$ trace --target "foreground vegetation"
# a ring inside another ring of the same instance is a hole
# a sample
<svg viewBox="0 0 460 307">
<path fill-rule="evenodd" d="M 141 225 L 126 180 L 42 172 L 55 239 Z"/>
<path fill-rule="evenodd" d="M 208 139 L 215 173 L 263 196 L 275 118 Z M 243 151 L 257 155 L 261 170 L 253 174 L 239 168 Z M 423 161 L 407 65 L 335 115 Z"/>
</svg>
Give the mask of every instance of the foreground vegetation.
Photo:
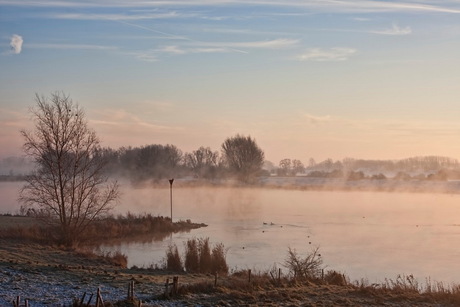
<svg viewBox="0 0 460 307">
<path fill-rule="evenodd" d="M 97 245 L 102 242 L 108 243 L 112 240 L 134 240 L 147 237 L 156 240 L 160 240 L 172 233 L 187 231 L 198 228 L 208 226 L 204 224 L 193 223 L 189 220 L 176 222 L 172 223 L 170 218 L 161 216 L 152 216 L 151 214 L 137 215 L 128 213 L 128 215 L 110 216 L 96 220 L 93 224 L 89 225 L 81 235 L 78 245 Z M 61 244 L 61 236 L 59 236 L 59 226 L 53 226 L 48 223 L 43 223 L 41 219 L 37 217 L 4 215 L 0 217 L 0 238 L 7 239 L 14 239 L 45 244 Z"/>
<path fill-rule="evenodd" d="M 33 286 L 33 280 L 46 276 L 48 283 L 69 285 L 74 291 L 67 290 L 67 302 L 74 302 L 74 306 L 79 306 L 85 290 L 89 286 L 94 293 L 86 293 L 85 306 L 89 296 L 96 293 L 97 287 L 104 289 L 112 287 L 121 289 L 121 297 L 111 297 L 103 291 L 105 306 L 138 306 L 141 301 L 143 306 L 169 306 L 173 305 L 186 306 L 460 306 L 460 286 L 447 286 L 441 283 L 428 282 L 422 285 L 415 280 L 413 276 L 399 276 L 395 279 L 388 279 L 382 284 L 373 284 L 363 281 L 352 282 L 340 272 L 323 270 L 321 259 L 317 250 L 312 250 L 309 254 L 300 255 L 293 250 L 287 252 L 286 262 L 282 267 L 264 271 L 245 270 L 233 271 L 229 273 L 211 274 L 176 272 L 165 269 L 124 268 L 111 262 L 106 258 L 82 251 L 62 249 L 34 243 L 0 239 L 0 275 L 4 292 L 0 292 L 0 299 L 15 298 L 20 290 L 24 291 Z M 60 305 L 64 302 L 55 297 L 66 293 L 55 293 L 51 292 L 45 294 L 48 303 L 52 305 Z M 173 280 L 173 276 L 178 276 L 178 285 L 175 292 L 165 290 L 165 280 Z M 128 298 L 125 290 L 134 281 L 134 295 Z M 21 298 L 37 302 L 40 298 L 29 294 Z M 96 304 L 93 298 L 91 306 Z"/>
<path fill-rule="evenodd" d="M 0 216 L 0 279 L 5 290 L 0 291 L 0 297 L 15 297 L 18 291 L 28 291 L 25 287 L 32 287 L 35 276 L 44 276 L 55 283 L 66 284 L 74 290 L 93 283 L 95 292 L 99 286 L 123 289 L 132 284 L 136 291 L 128 297 L 105 297 L 105 306 L 138 306 L 141 301 L 143 306 L 160 306 L 171 303 L 190 306 L 369 306 L 460 306 L 460 285 L 449 285 L 429 280 L 422 283 L 411 275 L 387 279 L 382 283 L 370 283 L 364 280 L 352 281 L 340 272 L 325 269 L 319 249 L 313 249 L 303 256 L 293 249 L 288 249 L 284 264 L 266 271 L 242 270 L 231 270 L 226 261 L 226 249 L 222 243 L 211 245 L 208 238 L 191 239 L 184 243 L 185 249 L 184 254 L 180 255 L 176 245 L 171 245 L 165 253 L 165 259 L 151 259 L 161 264 L 151 268 L 127 268 L 127 257 L 120 253 L 95 255 L 92 249 L 82 245 L 71 248 L 57 244 L 49 236 L 53 232 L 36 219 L 29 217 Z M 136 235 L 180 231 L 202 226 L 189 221 L 173 223 L 168 218 L 129 214 L 99 221 L 88 233 L 88 243 L 113 238 L 131 238 Z M 75 306 L 82 306 L 80 297 L 73 292 L 66 298 L 73 300 Z M 62 298 L 55 298 L 50 292 L 48 300 L 60 305 Z M 176 282 L 174 287 L 165 288 L 165 280 L 172 280 Z M 41 299 L 29 295 L 30 301 Z M 38 287 L 47 287 L 39 282 Z M 26 279 L 28 283 L 19 283 Z"/>
</svg>

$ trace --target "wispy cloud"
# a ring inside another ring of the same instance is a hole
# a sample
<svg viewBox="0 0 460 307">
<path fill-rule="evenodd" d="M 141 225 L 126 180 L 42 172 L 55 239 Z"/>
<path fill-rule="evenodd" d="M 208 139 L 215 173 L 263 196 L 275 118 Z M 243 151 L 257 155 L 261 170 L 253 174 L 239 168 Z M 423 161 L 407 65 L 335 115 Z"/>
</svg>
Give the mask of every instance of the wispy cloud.
<svg viewBox="0 0 460 307">
<path fill-rule="evenodd" d="M 372 20 L 369 18 L 359 17 L 355 17 L 353 18 L 352 19 L 352 20 L 360 22 L 367 22 Z"/>
<path fill-rule="evenodd" d="M 235 52 L 235 50 L 224 48 L 193 48 L 189 50 L 193 53 L 222 53 L 231 52 Z M 247 52 L 239 51 L 240 52 L 245 53 Z"/>
<path fill-rule="evenodd" d="M 176 55 L 180 55 L 194 53 L 221 53 L 240 52 L 247 53 L 242 51 L 233 49 L 225 48 L 220 48 L 216 47 L 212 48 L 211 47 L 205 48 L 207 47 L 199 48 L 183 48 L 176 46 L 172 45 L 170 46 L 165 46 L 161 48 L 156 49 L 152 52 L 160 54 L 158 53 L 160 53 Z"/>
<path fill-rule="evenodd" d="M 213 33 L 234 34 L 253 35 L 257 35 L 272 36 L 270 37 L 277 36 L 292 36 L 296 34 L 294 34 L 290 32 L 272 31 L 263 31 L 251 29 L 237 28 L 227 28 L 219 27 L 205 28 L 201 27 L 199 30 L 204 32 Z"/>
<path fill-rule="evenodd" d="M 153 130 L 176 130 L 180 128 L 173 127 L 157 124 L 144 120 L 138 116 L 123 109 L 119 109 L 117 110 L 104 110 L 97 113 L 98 117 L 97 119 L 92 119 L 91 122 L 98 125 L 107 126 L 116 126 L 121 128 L 131 129 L 127 127 L 136 128 L 147 128 Z"/>
<path fill-rule="evenodd" d="M 93 110 L 91 118 L 89 120 L 90 124 L 97 130 L 103 142 L 113 147 L 120 146 L 140 146 L 144 145 L 154 138 L 157 143 L 168 143 L 172 139 L 184 136 L 184 127 L 170 123 L 163 123 L 157 120 L 161 117 L 156 113 L 151 114 L 153 109 L 158 109 L 158 105 L 144 112 L 141 117 L 130 111 L 123 109 L 105 109 Z M 144 116 L 146 112 L 149 116 Z"/>
<path fill-rule="evenodd" d="M 125 53 L 133 55 L 140 60 L 151 62 L 158 61 L 161 54 L 178 55 L 206 53 L 241 53 L 245 54 L 250 52 L 242 49 L 276 49 L 287 48 L 298 43 L 298 40 L 282 39 L 278 39 L 267 41 L 230 42 L 205 42 L 193 40 L 188 40 L 186 39 L 182 45 L 166 45 L 159 48 L 137 52 L 129 52 Z"/>
<path fill-rule="evenodd" d="M 13 54 L 20 54 L 22 50 L 23 40 L 23 39 L 20 35 L 14 34 L 13 34 L 10 41 L 10 46 Z"/>
<path fill-rule="evenodd" d="M 182 49 L 177 46 L 173 45 L 169 45 L 171 46 L 165 46 L 161 48 L 155 50 L 158 52 L 163 53 L 167 53 L 176 55 L 183 54 L 187 53 L 188 52 Z"/>
<path fill-rule="evenodd" d="M 448 1 L 436 1 L 432 0 L 424 1 L 398 1 L 394 2 L 384 1 L 362 0 L 350 0 L 346 1 L 332 0 L 288 0 L 284 1 L 278 0 L 255 0 L 251 1 L 239 0 L 173 0 L 151 1 L 136 0 L 128 1 L 120 0 L 104 1 L 100 0 L 94 1 L 89 1 L 29 0 L 18 1 L 16 0 L 0 0 L 0 5 L 39 7 L 103 7 L 108 8 L 112 7 L 125 8 L 149 8 L 181 6 L 181 7 L 206 6 L 265 6 L 280 7 L 307 8 L 311 10 L 324 11 L 329 11 L 348 13 L 396 12 L 420 12 L 459 13 L 458 2 Z"/>
<path fill-rule="evenodd" d="M 165 36 L 164 38 L 168 39 L 179 40 L 192 40 L 186 37 L 169 33 L 168 33 L 154 29 L 144 26 L 124 21 L 118 20 L 119 23 L 127 25 L 133 27 L 141 29 L 146 31 L 155 33 L 160 34 Z"/>
<path fill-rule="evenodd" d="M 147 31 L 163 35 L 163 39 L 176 40 L 183 44 L 187 42 L 188 46 L 168 45 L 160 48 L 142 51 L 124 52 L 126 54 L 135 56 L 137 59 L 148 62 L 155 62 L 159 60 L 159 54 L 172 54 L 176 55 L 192 53 L 218 53 L 229 52 L 248 53 L 245 51 L 234 48 L 218 46 L 214 43 L 207 43 L 184 36 L 168 33 L 133 23 L 124 21 L 116 21 L 122 24 L 141 29 Z"/>
<path fill-rule="evenodd" d="M 404 35 L 408 35 L 412 33 L 412 29 L 408 26 L 403 28 L 400 27 L 396 24 L 394 24 L 391 28 L 383 30 L 371 31 L 369 31 L 370 33 L 386 35 L 394 35 L 398 36 Z"/>
<path fill-rule="evenodd" d="M 47 49 L 53 49 L 70 50 L 74 49 L 79 50 L 116 50 L 119 48 L 115 46 L 94 45 L 88 44 L 59 44 L 39 43 L 32 43 L 27 45 L 28 48 Z"/>
<path fill-rule="evenodd" d="M 207 47 L 239 48 L 260 49 L 278 49 L 289 48 L 295 46 L 301 41 L 297 39 L 292 39 L 280 38 L 282 39 L 277 39 L 261 41 L 234 42 L 197 42 L 200 46 Z"/>
<path fill-rule="evenodd" d="M 154 50 L 147 50 L 143 51 L 130 51 L 122 52 L 122 54 L 133 57 L 141 61 L 153 63 L 159 61 L 158 56 L 158 52 L 157 52 Z"/>
<path fill-rule="evenodd" d="M 356 54 L 357 49 L 336 47 L 336 48 L 325 49 L 319 48 L 313 48 L 309 49 L 304 53 L 298 56 L 297 55 L 297 59 L 301 61 L 344 61 L 349 59 L 352 55 Z"/>
<path fill-rule="evenodd" d="M 42 16 L 48 18 L 60 19 L 79 20 L 98 20 L 127 21 L 137 20 L 156 19 L 168 19 L 172 18 L 185 17 L 185 15 L 174 12 L 157 13 L 141 14 L 104 14 L 82 13 L 63 13 L 49 14 Z M 186 17 L 190 17 L 193 15 L 187 14 Z"/>
<path fill-rule="evenodd" d="M 311 123 L 313 124 L 317 124 L 330 122 L 333 120 L 331 116 L 329 115 L 323 116 L 319 116 L 306 113 L 302 116 L 306 119 Z"/>
<path fill-rule="evenodd" d="M 225 20 L 231 18 L 228 16 L 202 16 L 201 18 L 205 20 L 218 21 L 220 21 Z"/>
<path fill-rule="evenodd" d="M 28 126 L 28 123 L 30 123 L 30 119 L 26 113 L 22 110 L 21 111 L 17 111 L 5 108 L 0 108 L 0 123 L 1 131 L 4 132 L 7 127 L 12 128 L 17 131 L 17 129 Z"/>
</svg>

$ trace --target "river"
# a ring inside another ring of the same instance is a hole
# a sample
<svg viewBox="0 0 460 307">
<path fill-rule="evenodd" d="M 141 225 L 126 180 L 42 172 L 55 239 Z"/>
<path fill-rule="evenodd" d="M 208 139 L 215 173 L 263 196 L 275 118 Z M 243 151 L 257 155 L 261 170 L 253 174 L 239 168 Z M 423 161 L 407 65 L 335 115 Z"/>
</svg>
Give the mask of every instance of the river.
<svg viewBox="0 0 460 307">
<path fill-rule="evenodd" d="M 386 278 L 395 279 L 398 274 L 412 274 L 423 283 L 426 278 L 447 283 L 460 283 L 460 278 L 457 273 L 460 269 L 460 195 L 438 193 L 336 192 L 257 188 L 195 187 L 184 187 L 179 184 L 173 187 L 173 220 L 190 219 L 195 222 L 205 223 L 210 226 L 185 233 L 174 234 L 161 241 L 147 240 L 143 242 L 133 242 L 101 247 L 103 251 L 117 250 L 127 255 L 129 266 L 148 266 L 162 263 L 168 245 L 174 243 L 183 251 L 183 243 L 189 238 L 200 238 L 209 237 L 211 243 L 223 243 L 228 250 L 227 260 L 231 269 L 249 269 L 265 271 L 275 265 L 285 270 L 283 264 L 289 247 L 295 249 L 302 255 L 318 246 L 327 269 L 333 269 L 346 274 L 353 280 L 365 279 L 370 282 L 382 282 Z M 122 197 L 116 209 L 116 213 L 149 213 L 153 215 L 170 215 L 170 192 L 168 182 L 164 188 L 122 186 Z M 15 213 L 19 207 L 16 201 L 19 183 L 0 183 L 0 192 L 3 196 L 0 212 Z"/>
</svg>

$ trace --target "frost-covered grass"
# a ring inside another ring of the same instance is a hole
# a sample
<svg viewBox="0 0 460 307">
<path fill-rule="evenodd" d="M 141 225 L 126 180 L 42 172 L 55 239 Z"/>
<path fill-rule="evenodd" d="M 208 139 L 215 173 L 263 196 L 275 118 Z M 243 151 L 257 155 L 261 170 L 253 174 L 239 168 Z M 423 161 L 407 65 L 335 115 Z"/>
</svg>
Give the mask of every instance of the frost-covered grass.
<svg viewBox="0 0 460 307">
<path fill-rule="evenodd" d="M 244 270 L 234 271 L 227 275 L 185 273 L 175 274 L 179 279 L 178 295 L 164 297 L 164 283 L 167 278 L 172 279 L 171 272 L 154 269 L 124 269 L 109 263 L 104 258 L 69 250 L 65 250 L 34 244 L 29 244 L 0 240 L 0 306 L 10 306 L 13 299 L 20 295 L 22 301 L 29 300 L 30 306 L 70 306 L 74 300 L 80 300 L 86 291 L 86 300 L 99 289 L 105 302 L 115 303 L 126 300 L 128 285 L 134 280 L 135 300 L 141 300 L 143 306 L 235 306 L 243 305 L 260 306 L 460 306 L 460 287 L 431 281 L 422 284 L 411 275 L 388 279 L 380 284 L 370 284 L 366 281 L 352 282 L 342 273 L 332 270 L 318 270 L 317 263 L 318 250 L 315 256 L 294 253 L 289 255 L 296 259 L 296 265 L 291 267 L 288 262 L 281 268 L 274 267 L 268 271 Z M 311 263 L 315 264 L 313 274 L 295 275 L 292 269 L 299 269 L 297 265 L 310 267 Z"/>
</svg>

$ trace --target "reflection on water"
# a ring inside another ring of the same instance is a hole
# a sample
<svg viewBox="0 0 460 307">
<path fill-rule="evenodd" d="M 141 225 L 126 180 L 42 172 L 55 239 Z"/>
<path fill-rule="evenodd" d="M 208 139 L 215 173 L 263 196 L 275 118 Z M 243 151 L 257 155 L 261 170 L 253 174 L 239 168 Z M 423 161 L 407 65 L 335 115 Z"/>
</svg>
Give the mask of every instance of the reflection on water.
<svg viewBox="0 0 460 307">
<path fill-rule="evenodd" d="M 172 234 L 167 232 L 154 232 L 156 233 L 140 235 L 118 238 L 109 240 L 105 240 L 103 246 L 108 248 L 111 247 L 117 247 L 121 245 L 138 244 L 144 245 L 147 244 L 151 244 L 155 242 L 160 242 L 172 236 Z M 180 231 L 175 233 L 190 233 L 192 229 L 187 229 Z"/>
<path fill-rule="evenodd" d="M 275 263 L 281 268 L 287 253 L 288 246 L 302 253 L 318 246 L 328 268 L 342 271 L 353 279 L 365 278 L 372 282 L 383 281 L 385 277 L 394 278 L 399 274 L 412 274 L 423 282 L 425 277 L 438 281 L 460 283 L 460 278 L 457 274 L 460 269 L 458 261 L 460 250 L 457 246 L 460 240 L 460 195 L 440 194 L 351 192 L 326 192 L 247 188 L 193 188 L 181 187 L 180 183 L 174 187 L 173 200 L 173 215 L 175 219 L 190 219 L 194 222 L 205 223 L 208 227 L 193 230 L 189 233 L 178 233 L 168 236 L 161 241 L 152 240 L 124 243 L 114 246 L 102 246 L 106 250 L 119 250 L 128 256 L 129 265 L 145 266 L 162 263 L 168 245 L 174 243 L 183 251 L 183 242 L 190 238 L 210 237 L 210 243 L 224 243 L 228 250 L 227 259 L 231 268 L 269 269 Z M 118 213 L 146 213 L 170 216 L 169 185 L 166 181 L 164 189 L 124 187 L 122 199 L 117 209 Z M 5 210 L 14 213 L 14 208 Z"/>
</svg>

